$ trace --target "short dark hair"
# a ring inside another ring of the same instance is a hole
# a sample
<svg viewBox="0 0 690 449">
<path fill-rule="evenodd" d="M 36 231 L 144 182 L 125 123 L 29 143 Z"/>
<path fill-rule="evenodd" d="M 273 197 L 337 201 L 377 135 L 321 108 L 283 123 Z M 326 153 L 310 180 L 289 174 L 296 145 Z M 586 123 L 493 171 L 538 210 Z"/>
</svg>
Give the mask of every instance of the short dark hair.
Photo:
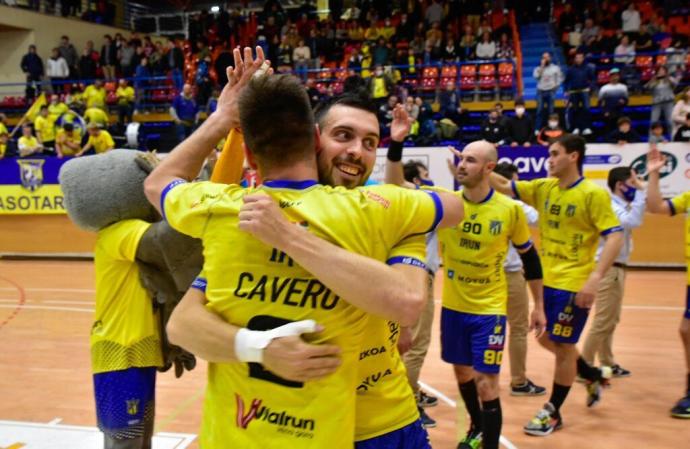
<svg viewBox="0 0 690 449">
<path fill-rule="evenodd" d="M 626 116 L 621 116 L 617 121 L 617 125 L 619 126 L 625 123 L 630 124 L 632 123 L 630 118 Z"/>
<path fill-rule="evenodd" d="M 63 129 L 68 132 L 72 132 L 74 130 L 74 126 L 73 123 L 64 123 L 63 125 Z"/>
<path fill-rule="evenodd" d="M 616 167 L 610 170 L 608 176 L 607 182 L 609 189 L 613 192 L 618 181 L 619 182 L 624 182 L 629 179 L 632 174 L 632 169 L 629 167 L 624 166 L 620 167 Z"/>
<path fill-rule="evenodd" d="M 580 136 L 571 134 L 565 134 L 556 140 L 557 143 L 564 147 L 565 151 L 569 154 L 574 152 L 578 153 L 578 158 L 577 162 L 580 173 L 582 173 L 584 161 L 586 146 L 586 142 L 584 138 Z"/>
<path fill-rule="evenodd" d="M 659 121 L 656 121 L 651 123 L 650 128 L 651 129 L 663 128 L 663 124 Z"/>
<path fill-rule="evenodd" d="M 42 112 L 44 110 L 48 110 L 48 106 L 44 104 L 40 106 L 40 111 Z"/>
<path fill-rule="evenodd" d="M 503 177 L 509 180 L 512 180 L 513 176 L 518 173 L 518 167 L 513 164 L 506 162 L 502 162 L 497 164 L 494 168 L 494 172 Z"/>
<path fill-rule="evenodd" d="M 421 169 L 428 170 L 425 164 L 420 161 L 416 160 L 412 160 L 407 162 L 403 165 L 403 171 L 405 180 L 409 182 L 414 182 L 414 178 L 420 178 L 420 173 Z"/>
<path fill-rule="evenodd" d="M 345 106 L 363 110 L 371 113 L 378 117 L 377 113 L 378 110 L 367 91 L 361 89 L 345 92 L 317 105 L 314 111 L 315 122 L 318 123 L 320 127 L 323 127 L 325 118 L 332 107 L 337 106 Z"/>
<path fill-rule="evenodd" d="M 308 159 L 310 155 L 315 158 L 315 129 L 314 118 L 307 93 L 300 81 L 291 75 L 272 75 L 253 78 L 240 95 L 239 102 L 240 122 L 246 144 L 262 165 L 284 165 Z"/>
</svg>

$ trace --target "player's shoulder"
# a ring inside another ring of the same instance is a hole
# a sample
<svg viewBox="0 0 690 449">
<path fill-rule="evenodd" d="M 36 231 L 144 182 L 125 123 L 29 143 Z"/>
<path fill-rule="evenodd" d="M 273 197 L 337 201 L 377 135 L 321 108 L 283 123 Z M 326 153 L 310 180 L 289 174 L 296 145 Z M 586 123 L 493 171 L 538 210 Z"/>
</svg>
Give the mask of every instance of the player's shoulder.
<svg viewBox="0 0 690 449">
<path fill-rule="evenodd" d="M 583 177 L 576 183 L 578 184 L 572 187 L 576 187 L 576 190 L 582 192 L 584 195 L 591 196 L 603 199 L 610 200 L 610 195 L 608 190 L 591 180 Z"/>
<path fill-rule="evenodd" d="M 190 183 L 180 182 L 170 186 L 169 191 L 171 193 L 177 194 L 180 201 L 184 203 L 187 208 L 192 209 L 203 206 L 209 206 L 213 205 L 215 210 L 226 208 L 234 210 L 241 206 L 236 205 L 241 202 L 243 196 L 250 192 L 251 189 L 247 189 L 235 184 L 228 185 L 209 181 L 199 181 Z"/>
</svg>

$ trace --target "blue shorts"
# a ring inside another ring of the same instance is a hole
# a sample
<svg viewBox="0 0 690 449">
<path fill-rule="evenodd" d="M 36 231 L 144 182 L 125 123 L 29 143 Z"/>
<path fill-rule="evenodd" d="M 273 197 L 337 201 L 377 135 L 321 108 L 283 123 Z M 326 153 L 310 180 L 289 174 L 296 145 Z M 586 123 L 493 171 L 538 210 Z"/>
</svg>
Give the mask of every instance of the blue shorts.
<svg viewBox="0 0 690 449">
<path fill-rule="evenodd" d="M 361 441 L 355 443 L 355 449 L 431 449 L 427 432 L 422 425 L 421 420 L 417 420 L 409 425 L 389 433 L 376 437 L 367 440 Z"/>
<path fill-rule="evenodd" d="M 689 319 L 690 319 L 690 284 L 688 287 L 687 285 L 686 298 L 686 307 L 684 315 L 684 318 Z"/>
<path fill-rule="evenodd" d="M 146 422 L 153 419 L 155 395 L 156 368 L 151 366 L 146 368 L 130 368 L 125 370 L 93 374 L 98 426 L 101 431 L 111 438 L 122 439 L 129 439 L 143 436 Z"/>
<path fill-rule="evenodd" d="M 472 366 L 476 371 L 489 374 L 499 374 L 501 365 L 505 339 L 506 315 L 482 315 L 459 312 L 443 307 L 441 318 L 441 332 L 442 360 L 457 365 Z"/>
<path fill-rule="evenodd" d="M 548 287 L 544 286 L 544 301 L 545 313 L 547 320 L 547 331 L 551 340 L 558 343 L 566 343 L 573 344 L 577 343 L 584 328 L 589 314 L 589 309 L 585 309 L 578 307 L 575 303 L 575 299 L 576 293 Z"/>
</svg>

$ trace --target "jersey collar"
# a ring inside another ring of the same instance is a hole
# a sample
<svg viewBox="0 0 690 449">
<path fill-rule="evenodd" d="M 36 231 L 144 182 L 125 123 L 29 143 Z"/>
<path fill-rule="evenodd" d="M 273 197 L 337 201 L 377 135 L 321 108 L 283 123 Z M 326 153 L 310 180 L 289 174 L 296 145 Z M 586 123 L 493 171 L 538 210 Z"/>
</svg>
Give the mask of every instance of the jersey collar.
<svg viewBox="0 0 690 449">
<path fill-rule="evenodd" d="M 490 200 L 492 197 L 494 193 L 494 189 L 492 188 L 490 188 L 490 190 L 486 197 L 482 200 L 474 204 L 482 204 Z M 472 203 L 471 199 L 470 201 L 463 193 L 463 198 L 467 201 L 468 201 Z"/>
<path fill-rule="evenodd" d="M 566 188 L 569 189 L 573 188 L 575 187 L 582 182 L 585 178 L 582 176 L 579 178 L 569 186 Z"/>
<path fill-rule="evenodd" d="M 272 188 L 279 188 L 297 190 L 303 190 L 318 184 L 318 181 L 314 180 L 304 180 L 300 181 L 286 180 L 271 180 L 263 182 L 264 186 Z"/>
</svg>

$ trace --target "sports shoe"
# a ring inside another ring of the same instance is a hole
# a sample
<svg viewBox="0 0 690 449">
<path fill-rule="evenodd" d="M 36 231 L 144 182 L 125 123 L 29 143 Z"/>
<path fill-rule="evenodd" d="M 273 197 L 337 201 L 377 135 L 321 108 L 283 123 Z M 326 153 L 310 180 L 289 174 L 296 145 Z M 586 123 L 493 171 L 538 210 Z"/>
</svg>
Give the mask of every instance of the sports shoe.
<svg viewBox="0 0 690 449">
<path fill-rule="evenodd" d="M 477 429 L 471 428 L 468 432 L 464 439 L 458 444 L 457 449 L 478 449 L 482 447 L 483 436 L 481 431 Z"/>
<path fill-rule="evenodd" d="M 437 426 L 437 422 L 426 414 L 424 410 L 420 407 L 418 407 L 419 415 L 420 413 L 420 418 L 423 428 L 432 428 Z"/>
<path fill-rule="evenodd" d="M 538 396 L 546 394 L 546 389 L 533 383 L 531 380 L 527 379 L 527 381 L 523 385 L 517 386 L 511 386 L 511 395 L 516 396 Z"/>
<path fill-rule="evenodd" d="M 671 410 L 671 416 L 677 418 L 686 419 L 690 419 L 690 394 L 679 401 Z"/>
<path fill-rule="evenodd" d="M 592 130 L 589 128 L 585 128 L 582 133 L 584 135 L 590 135 L 592 134 Z"/>
<path fill-rule="evenodd" d="M 631 376 L 631 372 L 630 371 L 625 369 L 619 365 L 617 364 L 616 364 L 611 367 L 613 377 L 620 378 L 626 377 L 630 377 Z"/>
<path fill-rule="evenodd" d="M 609 381 L 613 375 L 613 371 L 611 367 L 603 366 L 600 369 L 600 377 L 598 380 L 586 382 L 587 396 L 587 400 L 586 402 L 588 407 L 592 407 L 600 402 L 601 398 L 601 393 L 602 387 L 607 387 L 610 383 Z"/>
<path fill-rule="evenodd" d="M 547 402 L 541 410 L 537 414 L 523 429 L 526 434 L 533 436 L 546 436 L 561 428 L 562 426 L 562 420 L 551 403 Z"/>
<path fill-rule="evenodd" d="M 417 397 L 417 403 L 418 407 L 426 408 L 427 407 L 435 407 L 438 403 L 438 398 L 427 394 L 423 391 L 420 390 Z"/>
</svg>

